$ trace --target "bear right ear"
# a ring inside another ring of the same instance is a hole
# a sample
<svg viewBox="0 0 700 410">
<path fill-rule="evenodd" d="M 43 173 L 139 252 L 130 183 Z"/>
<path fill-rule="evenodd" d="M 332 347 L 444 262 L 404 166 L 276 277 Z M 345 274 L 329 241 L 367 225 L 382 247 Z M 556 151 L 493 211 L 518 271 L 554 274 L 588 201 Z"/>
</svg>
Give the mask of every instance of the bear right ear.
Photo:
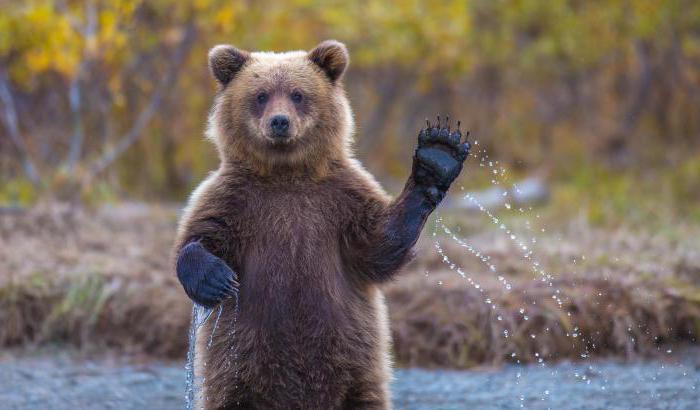
<svg viewBox="0 0 700 410">
<path fill-rule="evenodd" d="M 335 40 L 326 40 L 318 45 L 316 48 L 309 52 L 309 57 L 311 61 L 323 70 L 333 85 L 341 78 L 347 67 L 349 62 L 349 54 L 345 45 Z"/>
<path fill-rule="evenodd" d="M 232 80 L 249 59 L 250 55 L 247 51 L 240 50 L 230 45 L 217 45 L 210 50 L 209 55 L 209 66 L 212 73 L 219 83 L 225 86 Z"/>
</svg>

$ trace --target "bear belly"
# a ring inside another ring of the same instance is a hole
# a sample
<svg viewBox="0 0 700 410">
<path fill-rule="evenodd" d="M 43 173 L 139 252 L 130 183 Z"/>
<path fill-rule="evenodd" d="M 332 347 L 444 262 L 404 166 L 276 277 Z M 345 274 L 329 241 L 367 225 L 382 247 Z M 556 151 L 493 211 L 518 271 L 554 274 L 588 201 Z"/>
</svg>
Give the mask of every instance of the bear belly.
<svg viewBox="0 0 700 410">
<path fill-rule="evenodd" d="M 260 265 L 259 269 L 249 269 L 241 279 L 240 305 L 233 333 L 234 306 L 231 301 L 226 303 L 219 326 L 206 353 L 205 394 L 212 403 L 211 408 L 341 408 L 352 387 L 353 381 L 368 371 L 374 372 L 378 362 L 379 329 L 375 306 L 367 296 L 350 286 L 339 271 L 298 270 L 292 274 L 282 271 L 271 271 Z M 317 261 L 316 267 L 329 266 L 322 261 Z M 211 330 L 204 330 L 203 335 L 211 334 Z"/>
</svg>

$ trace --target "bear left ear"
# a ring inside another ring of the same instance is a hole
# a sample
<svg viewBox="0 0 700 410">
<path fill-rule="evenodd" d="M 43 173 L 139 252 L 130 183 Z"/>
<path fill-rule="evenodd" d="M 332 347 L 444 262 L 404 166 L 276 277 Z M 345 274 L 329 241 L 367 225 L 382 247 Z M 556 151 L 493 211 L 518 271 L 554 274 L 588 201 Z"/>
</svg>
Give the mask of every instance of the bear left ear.
<svg viewBox="0 0 700 410">
<path fill-rule="evenodd" d="M 335 40 L 326 40 L 318 45 L 316 48 L 309 52 L 309 56 L 310 60 L 324 71 L 333 85 L 341 78 L 347 67 L 349 62 L 349 54 L 346 46 L 342 43 Z"/>
<path fill-rule="evenodd" d="M 249 59 L 250 55 L 247 51 L 240 50 L 230 45 L 217 45 L 209 51 L 209 66 L 212 73 L 222 86 L 226 86 L 236 75 Z"/>
</svg>

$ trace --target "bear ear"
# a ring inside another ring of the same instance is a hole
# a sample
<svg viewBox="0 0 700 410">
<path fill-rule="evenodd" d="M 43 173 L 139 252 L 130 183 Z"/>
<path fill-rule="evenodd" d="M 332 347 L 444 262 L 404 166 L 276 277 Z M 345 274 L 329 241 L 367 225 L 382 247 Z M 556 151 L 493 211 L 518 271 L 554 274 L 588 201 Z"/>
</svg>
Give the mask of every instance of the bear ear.
<svg viewBox="0 0 700 410">
<path fill-rule="evenodd" d="M 250 58 L 250 54 L 246 51 L 240 50 L 230 45 L 217 45 L 210 50 L 209 55 L 209 66 L 212 73 L 219 83 L 225 86 L 230 82 Z"/>
<path fill-rule="evenodd" d="M 346 46 L 342 43 L 335 40 L 326 40 L 309 52 L 309 56 L 310 60 L 324 71 L 333 85 L 341 78 L 347 67 L 349 62 L 349 54 Z"/>
</svg>

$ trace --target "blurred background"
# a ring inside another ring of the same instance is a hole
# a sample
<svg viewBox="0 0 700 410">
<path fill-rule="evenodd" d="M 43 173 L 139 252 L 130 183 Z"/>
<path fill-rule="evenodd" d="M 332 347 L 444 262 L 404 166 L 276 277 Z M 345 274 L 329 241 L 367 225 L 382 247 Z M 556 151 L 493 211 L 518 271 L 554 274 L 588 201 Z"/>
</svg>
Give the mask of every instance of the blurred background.
<svg viewBox="0 0 700 410">
<path fill-rule="evenodd" d="M 427 117 L 448 114 L 470 130 L 475 150 L 441 211 L 426 225 L 418 258 L 399 281 L 387 287 L 396 361 L 402 367 L 457 368 L 567 360 L 656 358 L 681 346 L 696 345 L 700 321 L 700 3 L 692 0 L 506 1 L 272 1 L 206 0 L 22 1 L 0 0 L 0 342 L 10 363 L 30 352 L 109 354 L 145 360 L 184 359 L 191 306 L 173 276 L 170 254 L 177 216 L 189 192 L 218 164 L 214 148 L 203 136 L 216 85 L 207 68 L 207 50 L 224 42 L 249 50 L 307 50 L 332 37 L 347 44 L 352 62 L 344 81 L 357 119 L 356 155 L 390 192 L 397 193 L 408 173 L 417 133 Z"/>
<path fill-rule="evenodd" d="M 325 38 L 340 38 L 351 49 L 352 65 L 345 81 L 358 122 L 357 154 L 382 181 L 401 180 L 407 172 L 414 136 L 426 117 L 449 113 L 462 120 L 491 155 L 517 173 L 541 171 L 595 201 L 625 198 L 620 191 L 648 188 L 663 195 L 664 205 L 679 206 L 698 200 L 699 130 L 700 5 L 693 1 L 574 1 L 322 2 L 307 1 L 263 2 L 202 0 L 191 2 L 127 1 L 4 1 L 0 23 L 2 132 L 0 164 L 3 202 L 29 203 L 48 191 L 57 196 L 82 194 L 90 199 L 124 198 L 181 201 L 202 176 L 217 165 L 213 148 L 201 138 L 216 86 L 207 69 L 206 52 L 214 44 L 229 43 L 248 50 L 308 50 Z"/>
</svg>

